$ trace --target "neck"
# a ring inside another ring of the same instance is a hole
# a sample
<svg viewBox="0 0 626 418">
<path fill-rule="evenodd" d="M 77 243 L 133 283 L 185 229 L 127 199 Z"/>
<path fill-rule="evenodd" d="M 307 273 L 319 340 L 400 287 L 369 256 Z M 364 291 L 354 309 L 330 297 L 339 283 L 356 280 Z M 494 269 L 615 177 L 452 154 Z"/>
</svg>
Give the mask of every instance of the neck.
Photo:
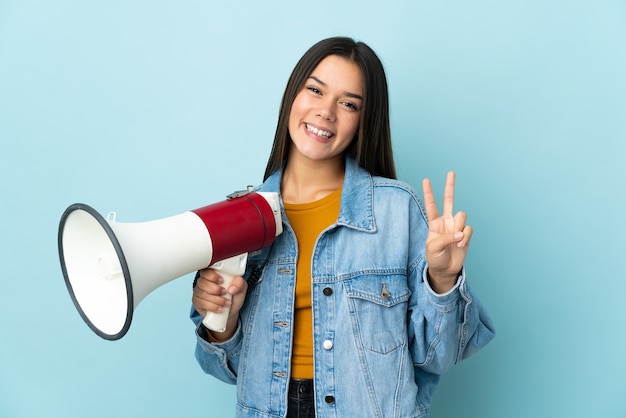
<svg viewBox="0 0 626 418">
<path fill-rule="evenodd" d="M 283 172 L 281 182 L 281 192 L 283 200 L 288 203 L 306 203 L 315 201 L 323 198 L 334 191 L 342 187 L 345 173 L 345 165 L 343 157 L 330 160 L 318 161 L 294 158 L 290 158 L 287 163 Z"/>
</svg>

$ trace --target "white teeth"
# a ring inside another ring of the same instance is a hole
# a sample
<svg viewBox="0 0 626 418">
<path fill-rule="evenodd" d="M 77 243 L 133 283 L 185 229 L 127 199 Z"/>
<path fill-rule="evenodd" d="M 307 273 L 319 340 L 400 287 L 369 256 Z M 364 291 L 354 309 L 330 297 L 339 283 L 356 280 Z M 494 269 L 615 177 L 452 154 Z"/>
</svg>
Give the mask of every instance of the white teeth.
<svg viewBox="0 0 626 418">
<path fill-rule="evenodd" d="M 319 136 L 323 137 L 327 139 L 331 137 L 333 133 L 319 129 L 309 124 L 306 124 L 306 129 L 311 132 Z"/>
</svg>

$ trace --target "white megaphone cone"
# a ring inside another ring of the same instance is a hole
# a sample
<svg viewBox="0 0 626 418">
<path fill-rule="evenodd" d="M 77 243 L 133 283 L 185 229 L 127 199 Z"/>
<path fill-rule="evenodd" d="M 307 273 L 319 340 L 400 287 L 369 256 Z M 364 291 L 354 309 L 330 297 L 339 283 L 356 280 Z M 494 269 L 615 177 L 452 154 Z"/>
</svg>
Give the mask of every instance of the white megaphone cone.
<svg viewBox="0 0 626 418">
<path fill-rule="evenodd" d="M 59 227 L 58 243 L 61 265 L 66 284 L 77 310 L 92 330 L 105 339 L 116 340 L 124 336 L 130 327 L 134 310 L 145 296 L 160 286 L 174 279 L 209 266 L 219 271 L 227 287 L 233 276 L 244 274 L 247 258 L 247 253 L 268 247 L 283 230 L 277 193 L 257 193 L 250 189 L 245 192 L 236 192 L 224 201 L 160 220 L 138 223 L 118 223 L 112 213 L 105 219 L 92 208 L 80 203 L 69 206 L 62 216 Z M 222 331 L 225 327 L 228 311 L 208 315 L 203 322 L 211 330 Z"/>
</svg>

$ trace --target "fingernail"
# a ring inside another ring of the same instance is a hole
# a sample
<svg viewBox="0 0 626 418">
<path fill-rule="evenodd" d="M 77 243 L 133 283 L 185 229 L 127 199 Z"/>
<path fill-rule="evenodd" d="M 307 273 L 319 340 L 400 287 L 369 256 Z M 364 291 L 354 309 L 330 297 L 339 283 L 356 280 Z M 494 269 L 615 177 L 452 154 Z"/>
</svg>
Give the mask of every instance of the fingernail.
<svg viewBox="0 0 626 418">
<path fill-rule="evenodd" d="M 459 231 L 457 231 L 456 233 L 455 231 L 454 238 L 458 240 L 463 238 L 463 232 Z"/>
<path fill-rule="evenodd" d="M 228 288 L 228 293 L 233 294 L 235 294 L 237 291 L 237 287 L 233 286 L 232 286 Z"/>
</svg>

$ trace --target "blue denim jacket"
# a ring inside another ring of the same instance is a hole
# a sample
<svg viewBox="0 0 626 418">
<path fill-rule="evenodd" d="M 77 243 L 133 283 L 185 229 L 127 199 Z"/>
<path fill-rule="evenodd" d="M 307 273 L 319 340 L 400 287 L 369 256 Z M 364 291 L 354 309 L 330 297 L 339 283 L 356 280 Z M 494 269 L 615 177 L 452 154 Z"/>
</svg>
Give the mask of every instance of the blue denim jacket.
<svg viewBox="0 0 626 418">
<path fill-rule="evenodd" d="M 338 220 L 319 235 L 314 249 L 312 267 L 312 303 L 314 338 L 314 377 L 316 413 L 318 418 L 427 417 L 432 395 L 443 373 L 454 364 L 476 352 L 494 337 L 494 328 L 486 312 L 470 291 L 463 271 L 455 287 L 445 294 L 436 294 L 430 288 L 426 279 L 425 240 L 428 232 L 425 213 L 414 191 L 403 182 L 372 176 L 348 158 Z M 268 260 L 260 280 L 255 284 L 250 284 L 237 331 L 230 340 L 222 343 L 209 343 L 201 326 L 197 328 L 196 358 L 204 371 L 223 381 L 237 385 L 237 417 L 284 417 L 286 412 L 293 330 L 293 315 L 296 264 L 298 255 L 296 238 L 283 211 L 284 231 L 276 240 L 272 249 L 249 255 L 248 270 Z M 261 191 L 280 191 L 280 173 L 276 172 L 260 187 Z M 191 319 L 198 325 L 202 318 L 192 307 Z"/>
</svg>

